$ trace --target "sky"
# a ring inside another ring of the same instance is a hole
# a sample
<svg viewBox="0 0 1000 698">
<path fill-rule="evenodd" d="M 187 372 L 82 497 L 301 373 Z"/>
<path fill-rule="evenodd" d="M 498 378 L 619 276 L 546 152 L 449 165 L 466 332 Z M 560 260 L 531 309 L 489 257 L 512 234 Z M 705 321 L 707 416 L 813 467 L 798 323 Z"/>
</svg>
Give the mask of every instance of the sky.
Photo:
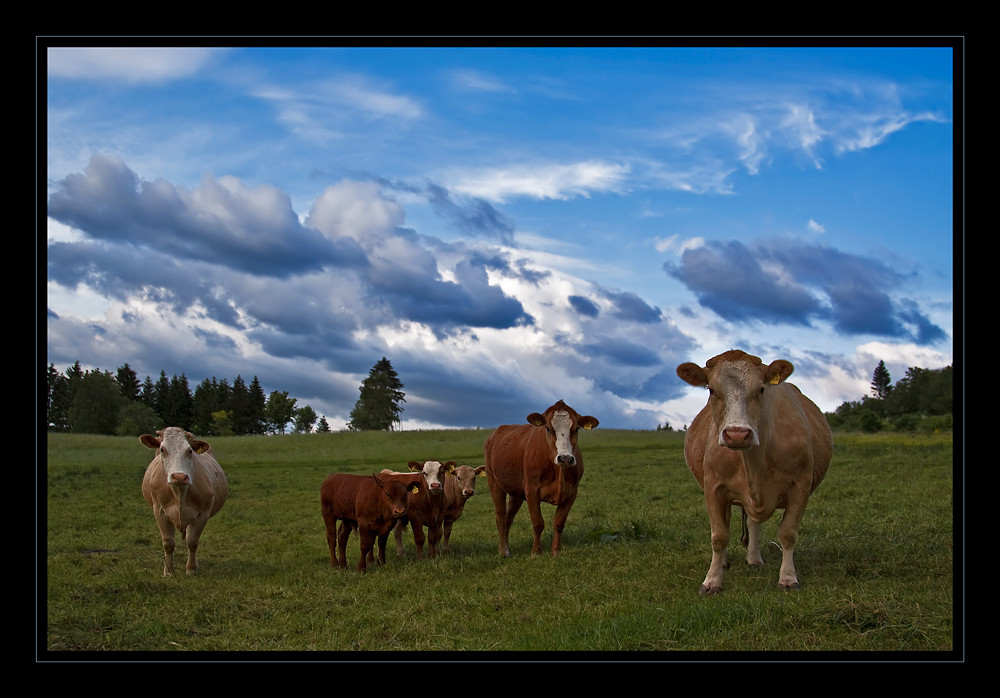
<svg viewBox="0 0 1000 698">
<path fill-rule="evenodd" d="M 46 365 L 114 371 L 127 362 L 139 376 L 185 375 L 192 389 L 205 378 L 258 380 L 266 394 L 279 389 L 324 417 L 334 430 L 344 428 L 369 369 L 386 356 L 404 384 L 402 429 L 492 427 L 518 422 L 560 400 L 612 429 L 684 428 L 706 403 L 706 393 L 679 380 L 675 367 L 735 348 L 796 366 L 791 378 L 824 412 L 871 394 L 872 373 L 882 359 L 895 383 L 910 366 L 941 368 L 953 363 L 956 224 L 955 191 L 955 51 L 950 45 L 837 47 L 561 45 L 322 45 L 192 45 L 179 46 L 39 44 L 39 104 L 45 96 L 38 234 L 46 273 Z"/>
</svg>

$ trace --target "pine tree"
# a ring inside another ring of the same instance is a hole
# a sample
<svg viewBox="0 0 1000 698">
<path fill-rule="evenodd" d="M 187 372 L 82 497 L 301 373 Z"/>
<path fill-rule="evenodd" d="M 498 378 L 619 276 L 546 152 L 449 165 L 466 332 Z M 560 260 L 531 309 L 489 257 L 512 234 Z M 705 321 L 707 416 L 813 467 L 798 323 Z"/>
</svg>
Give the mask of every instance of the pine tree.
<svg viewBox="0 0 1000 698">
<path fill-rule="evenodd" d="M 891 378 L 883 360 L 881 360 L 874 371 L 871 386 L 873 395 L 878 399 L 883 399 L 887 397 L 892 389 Z"/>
<path fill-rule="evenodd" d="M 368 378 L 363 380 L 359 389 L 360 396 L 350 415 L 350 420 L 347 426 L 351 431 L 372 430 L 392 430 L 399 427 L 401 420 L 400 414 L 403 410 L 399 403 L 404 402 L 403 384 L 387 358 L 383 357 L 370 371 Z"/>
</svg>

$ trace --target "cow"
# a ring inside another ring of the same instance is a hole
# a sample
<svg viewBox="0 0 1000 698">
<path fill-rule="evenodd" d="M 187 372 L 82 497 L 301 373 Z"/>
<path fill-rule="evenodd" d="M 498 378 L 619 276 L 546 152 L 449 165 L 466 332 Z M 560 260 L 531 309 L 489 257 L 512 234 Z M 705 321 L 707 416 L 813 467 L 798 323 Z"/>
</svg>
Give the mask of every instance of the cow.
<svg viewBox="0 0 1000 698">
<path fill-rule="evenodd" d="M 777 509 L 785 509 L 777 528 L 782 557 L 778 583 L 782 589 L 800 588 L 792 558 L 799 528 L 809 497 L 825 477 L 833 452 L 833 436 L 823 413 L 791 383 L 784 382 L 793 371 L 792 363 L 779 359 L 765 366 L 760 358 L 735 349 L 710 359 L 704 368 L 690 362 L 679 365 L 676 373 L 689 384 L 709 389 L 708 403 L 694 419 L 684 438 L 685 462 L 703 490 L 711 528 L 712 560 L 699 594 L 712 595 L 722 591 L 724 569 L 728 566 L 727 547 L 732 506 L 742 507 L 743 541 L 747 548 L 746 560 L 749 565 L 763 565 L 759 540 L 760 523 L 768 520 Z"/>
<path fill-rule="evenodd" d="M 406 515 L 400 518 L 395 529 L 395 537 L 398 555 L 403 556 L 402 537 L 402 529 L 409 523 L 413 531 L 414 540 L 417 550 L 417 559 L 422 559 L 425 540 L 429 545 L 429 558 L 436 558 L 437 546 L 440 540 L 445 506 L 446 481 L 452 474 L 457 464 L 453 461 L 428 460 L 420 462 L 410 460 L 408 463 L 409 473 L 402 473 L 383 468 L 382 474 L 398 478 L 405 482 L 422 482 L 421 492 L 411 498 Z M 423 528 L 427 528 L 426 540 Z"/>
<path fill-rule="evenodd" d="M 407 514 L 408 500 L 422 488 L 419 482 L 410 483 L 378 474 L 367 476 L 339 473 L 333 473 L 326 478 L 321 486 L 321 512 L 325 524 L 331 567 L 346 568 L 346 546 L 352 529 L 358 530 L 360 542 L 360 556 L 356 568 L 359 573 L 366 571 L 368 562 L 373 559 L 373 549 L 377 540 L 379 548 L 377 562 L 383 565 L 385 561 L 385 542 L 398 518 Z M 339 534 L 337 528 L 339 521 L 340 525 Z"/>
<path fill-rule="evenodd" d="M 476 477 L 486 477 L 485 466 L 474 467 L 467 465 L 459 465 L 454 470 L 454 477 L 447 477 L 445 485 L 445 507 L 442 517 L 443 521 L 442 536 L 442 551 L 446 553 L 450 552 L 449 546 L 451 533 L 454 522 L 462 515 L 466 503 L 475 493 Z"/>
<path fill-rule="evenodd" d="M 528 424 L 499 426 L 485 441 L 484 456 L 487 479 L 495 511 L 495 519 L 499 537 L 498 555 L 505 557 L 510 555 L 508 540 L 511 525 L 522 504 L 527 500 L 534 536 L 532 557 L 541 553 L 541 535 L 545 527 L 540 504 L 544 502 L 557 506 L 553 522 L 553 538 L 550 555 L 556 556 L 561 548 L 561 534 L 576 497 L 585 466 L 577 442 L 579 429 L 593 429 L 600 423 L 593 416 L 582 416 L 560 400 L 542 413 L 533 413 L 527 416 Z"/>
<path fill-rule="evenodd" d="M 157 432 L 157 437 L 146 433 L 139 438 L 141 444 L 157 452 L 145 471 L 141 487 L 143 497 L 152 510 L 159 529 L 164 555 L 163 576 L 173 576 L 174 571 L 175 529 L 179 529 L 188 549 L 186 574 L 194 574 L 198 569 L 196 555 L 202 533 L 209 519 L 221 509 L 228 495 L 228 482 L 225 474 L 216 460 L 209 444 L 181 428 L 168 427 Z"/>
</svg>

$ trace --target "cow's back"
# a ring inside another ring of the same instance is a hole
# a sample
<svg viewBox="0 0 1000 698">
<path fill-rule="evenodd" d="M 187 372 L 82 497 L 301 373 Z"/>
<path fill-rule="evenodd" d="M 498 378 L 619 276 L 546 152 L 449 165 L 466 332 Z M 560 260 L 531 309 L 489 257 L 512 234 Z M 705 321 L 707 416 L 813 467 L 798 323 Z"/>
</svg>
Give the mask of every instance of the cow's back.
<svg viewBox="0 0 1000 698">
<path fill-rule="evenodd" d="M 543 464 L 547 457 L 547 448 L 544 438 L 544 429 L 530 425 L 502 425 L 493 432 L 484 444 L 484 460 L 488 477 L 500 486 L 503 491 L 513 495 L 524 496 L 525 468 L 535 465 L 536 460 Z"/>
</svg>

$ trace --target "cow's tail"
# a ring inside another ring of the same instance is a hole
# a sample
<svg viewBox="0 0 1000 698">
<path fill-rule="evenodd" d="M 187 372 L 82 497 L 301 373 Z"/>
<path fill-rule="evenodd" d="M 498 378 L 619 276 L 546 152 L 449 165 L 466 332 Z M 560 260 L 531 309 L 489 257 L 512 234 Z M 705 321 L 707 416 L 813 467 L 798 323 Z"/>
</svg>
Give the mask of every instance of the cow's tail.
<svg viewBox="0 0 1000 698">
<path fill-rule="evenodd" d="M 741 507 L 742 516 L 741 519 L 742 526 L 741 539 L 741 543 L 747 548 L 749 541 L 749 536 L 747 520 L 748 519 L 746 511 Z"/>
</svg>

